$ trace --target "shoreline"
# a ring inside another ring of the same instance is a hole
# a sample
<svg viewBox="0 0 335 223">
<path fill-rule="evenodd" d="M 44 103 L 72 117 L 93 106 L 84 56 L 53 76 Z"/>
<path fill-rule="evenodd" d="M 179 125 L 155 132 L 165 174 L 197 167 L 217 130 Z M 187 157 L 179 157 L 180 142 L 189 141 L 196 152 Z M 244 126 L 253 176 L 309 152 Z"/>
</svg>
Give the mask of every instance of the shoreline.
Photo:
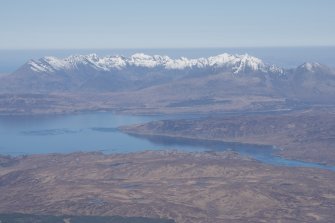
<svg viewBox="0 0 335 223">
<path fill-rule="evenodd" d="M 216 139 L 200 138 L 188 136 L 182 136 L 167 134 L 162 134 L 142 133 L 138 133 L 134 131 L 124 131 L 121 126 L 121 131 L 127 134 L 135 136 L 142 138 L 142 137 L 148 139 L 148 137 L 162 137 L 174 139 L 189 140 L 193 140 L 201 142 L 208 142 L 221 143 L 229 145 L 229 144 L 245 146 L 252 146 L 263 147 L 264 150 L 270 149 L 274 152 L 272 157 L 278 157 L 284 160 L 288 161 L 303 163 L 308 166 L 296 166 L 298 167 L 317 168 L 322 169 L 326 169 L 330 170 L 335 171 L 335 165 L 332 165 L 329 163 L 314 162 L 306 160 L 300 159 L 293 159 L 288 156 L 284 156 L 279 153 L 286 149 L 278 147 L 275 145 L 263 144 L 251 143 L 235 140 L 237 141 L 226 141 L 223 139 Z M 278 166 L 274 164 L 267 163 L 257 159 L 251 155 L 247 154 L 243 154 L 237 151 L 229 149 L 238 154 L 247 156 L 254 160 L 255 160 L 263 164 L 267 164 L 273 166 Z M 291 167 L 287 165 L 278 165 L 280 166 Z M 314 167 L 307 165 L 318 165 Z M 211 151 L 217 152 L 214 150 L 208 150 Z M 222 151 L 227 151 L 226 149 Z M 205 152 L 207 151 L 202 151 Z"/>
</svg>

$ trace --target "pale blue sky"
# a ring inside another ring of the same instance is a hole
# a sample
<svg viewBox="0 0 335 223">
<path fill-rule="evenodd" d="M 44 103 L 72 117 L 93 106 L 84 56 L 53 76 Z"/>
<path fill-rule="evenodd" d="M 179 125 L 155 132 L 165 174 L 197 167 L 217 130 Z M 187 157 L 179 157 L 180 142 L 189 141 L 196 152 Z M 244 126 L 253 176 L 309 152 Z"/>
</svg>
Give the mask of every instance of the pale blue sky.
<svg viewBox="0 0 335 223">
<path fill-rule="evenodd" d="M 0 0 L 0 49 L 64 49 L 97 48 L 170 48 L 199 47 L 255 47 L 278 46 L 335 46 L 335 0 L 190 0 Z"/>
</svg>

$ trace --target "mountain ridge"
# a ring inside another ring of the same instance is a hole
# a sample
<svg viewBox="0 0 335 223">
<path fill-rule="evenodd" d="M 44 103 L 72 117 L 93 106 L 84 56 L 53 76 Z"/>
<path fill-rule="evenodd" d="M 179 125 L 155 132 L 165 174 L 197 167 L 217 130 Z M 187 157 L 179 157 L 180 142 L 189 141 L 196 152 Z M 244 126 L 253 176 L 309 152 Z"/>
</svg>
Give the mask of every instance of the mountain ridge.
<svg viewBox="0 0 335 223">
<path fill-rule="evenodd" d="M 307 62 L 295 68 L 287 69 L 264 63 L 261 59 L 246 54 L 242 55 L 221 54 L 206 58 L 190 59 L 183 57 L 174 60 L 167 56 L 149 55 L 138 53 L 129 57 L 117 56 L 99 57 L 95 54 L 71 56 L 65 58 L 49 57 L 44 57 L 38 60 L 30 60 L 13 73 L 0 78 L 0 94 L 37 94 L 48 95 L 53 93 L 84 95 L 115 94 L 110 98 L 121 103 L 116 107 L 131 106 L 158 107 L 162 106 L 173 107 L 177 105 L 181 108 L 183 103 L 189 105 L 196 103 L 210 107 L 221 102 L 220 106 L 224 108 L 233 104 L 238 100 L 238 104 L 248 104 L 253 103 L 250 98 L 268 101 L 286 100 L 301 102 L 334 104 L 333 99 L 335 95 L 335 71 L 326 66 L 315 62 Z"/>
<path fill-rule="evenodd" d="M 95 54 L 81 55 L 74 55 L 64 58 L 60 58 L 49 56 L 41 58 L 37 60 L 31 60 L 26 63 L 33 70 L 37 72 L 55 72 L 59 70 L 72 70 L 78 68 L 78 66 L 83 65 L 90 66 L 100 71 L 109 71 L 126 69 L 127 67 L 158 68 L 162 68 L 168 70 L 173 70 L 211 68 L 225 68 L 230 69 L 235 73 L 245 72 L 246 70 L 268 72 L 268 71 L 275 72 L 283 72 L 282 69 L 273 65 L 267 65 L 260 59 L 256 57 L 250 56 L 247 54 L 242 55 L 236 54 L 234 55 L 225 53 L 205 58 L 204 57 L 193 59 L 189 59 L 185 57 L 181 57 L 176 59 L 173 59 L 167 56 L 155 55 L 151 56 L 143 53 L 135 53 L 129 57 L 119 56 L 120 55 L 100 57 Z"/>
</svg>

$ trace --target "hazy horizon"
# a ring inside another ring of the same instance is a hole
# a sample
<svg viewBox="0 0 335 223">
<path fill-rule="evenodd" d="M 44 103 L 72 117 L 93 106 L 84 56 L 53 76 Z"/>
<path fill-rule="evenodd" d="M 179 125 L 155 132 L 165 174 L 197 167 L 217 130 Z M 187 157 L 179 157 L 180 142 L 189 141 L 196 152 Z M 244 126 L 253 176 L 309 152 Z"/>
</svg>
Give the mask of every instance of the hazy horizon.
<svg viewBox="0 0 335 223">
<path fill-rule="evenodd" d="M 239 0 L 234 1 L 222 0 L 200 1 L 182 1 L 172 0 L 163 2 L 151 0 L 135 1 L 131 0 L 115 1 L 100 0 L 72 1 L 61 0 L 53 1 L 36 0 L 33 5 L 30 1 L 3 0 L 0 10 L 0 25 L 2 32 L 0 43 L 0 49 L 32 49 L 55 48 L 59 49 L 70 48 L 80 49 L 85 48 L 176 48 L 241 47 L 322 46 L 335 45 L 335 32 L 333 28 L 335 21 L 333 10 L 335 6 L 335 2 L 330 0 L 299 0 L 295 1 L 283 0 L 268 1 L 264 0 L 247 1 Z"/>
<path fill-rule="evenodd" d="M 50 1 L 36 0 L 33 5 L 29 1 L 3 0 L 0 10 L 0 27 L 2 31 L 0 39 L 0 73 L 11 73 L 30 59 L 36 59 L 46 56 L 65 57 L 74 54 L 83 54 L 96 53 L 100 56 L 120 54 L 126 56 L 138 52 L 167 55 L 171 57 L 182 57 L 194 58 L 211 56 L 223 53 L 240 54 L 246 53 L 258 57 L 266 62 L 289 68 L 294 67 L 308 61 L 321 63 L 335 68 L 335 31 L 333 27 L 335 20 L 333 10 L 335 2 L 328 0 L 299 0 L 295 1 L 283 0 L 268 1 L 264 0 L 247 1 L 239 0 L 182 1 L 173 0 L 166 2 L 150 0 L 136 1 L 132 0 L 116 1 L 99 0 L 71 1 L 62 0 Z"/>
</svg>

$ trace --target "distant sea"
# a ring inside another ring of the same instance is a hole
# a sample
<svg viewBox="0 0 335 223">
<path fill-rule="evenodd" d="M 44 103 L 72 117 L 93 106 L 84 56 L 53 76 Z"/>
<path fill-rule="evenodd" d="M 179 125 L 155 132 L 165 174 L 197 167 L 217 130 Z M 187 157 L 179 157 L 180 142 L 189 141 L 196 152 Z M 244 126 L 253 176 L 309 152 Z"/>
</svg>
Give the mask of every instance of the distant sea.
<svg viewBox="0 0 335 223">
<path fill-rule="evenodd" d="M 243 54 L 247 53 L 250 55 L 255 56 L 263 60 L 264 62 L 287 68 L 295 67 L 305 62 L 318 62 L 327 65 L 331 67 L 335 67 L 335 46 L 333 47 L 283 47 L 277 48 L 273 47 L 259 48 L 203 48 L 171 49 L 103 49 L 105 50 L 97 49 L 77 49 L 55 50 L 0 50 L 0 74 L 5 73 L 10 73 L 14 71 L 30 59 L 37 59 L 46 56 L 66 57 L 75 54 L 86 54 L 95 53 L 100 56 L 113 55 L 118 55 L 129 56 L 135 53 L 139 53 L 140 52 L 152 55 L 154 54 L 167 55 L 173 58 L 185 57 L 190 58 L 207 57 L 224 53 L 237 54 Z"/>
</svg>

